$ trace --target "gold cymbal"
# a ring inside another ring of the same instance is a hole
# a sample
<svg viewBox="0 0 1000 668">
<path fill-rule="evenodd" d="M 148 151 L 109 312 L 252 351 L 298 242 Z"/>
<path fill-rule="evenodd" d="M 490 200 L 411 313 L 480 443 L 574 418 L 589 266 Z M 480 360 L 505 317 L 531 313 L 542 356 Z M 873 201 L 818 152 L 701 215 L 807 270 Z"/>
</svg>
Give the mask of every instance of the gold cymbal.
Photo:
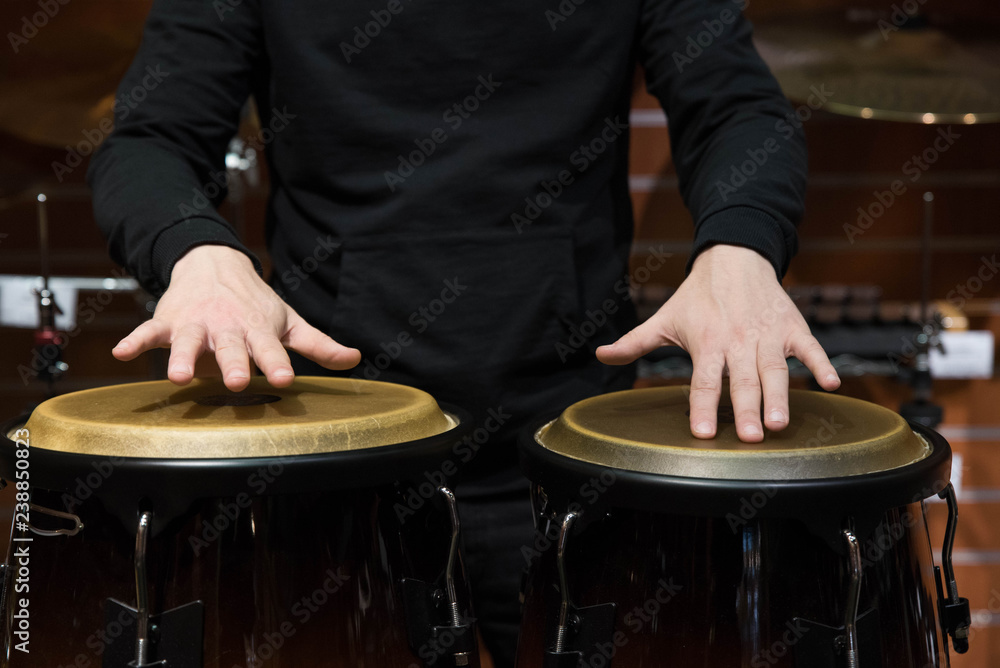
<svg viewBox="0 0 1000 668">
<path fill-rule="evenodd" d="M 816 91 L 829 91 L 821 108 L 831 112 L 864 118 L 923 123 L 972 123 L 1000 121 L 1000 41 L 997 29 L 960 25 L 905 27 L 901 18 L 861 12 L 849 17 L 845 12 L 809 13 L 760 23 L 755 30 L 755 43 L 789 98 L 798 103 L 817 100 Z"/>
<path fill-rule="evenodd" d="M 456 426 L 455 420 L 443 412 L 431 395 L 415 388 L 383 382 L 325 377 L 298 377 L 289 388 L 273 388 L 261 377 L 254 377 L 246 391 L 233 394 L 218 380 L 197 380 L 182 389 L 165 380 L 104 387 L 61 395 L 39 404 L 27 422 L 33 448 L 101 456 L 182 459 L 268 457 L 359 450 L 408 442 L 442 433 Z"/>
<path fill-rule="evenodd" d="M 87 144 L 86 154 L 107 134 L 101 130 L 102 119 L 112 119 L 115 91 L 138 47 L 144 22 L 153 0 L 85 0 L 55 5 L 58 11 L 51 17 L 41 10 L 38 2 L 15 0 L 1 3 L 0 19 L 11 28 L 7 46 L 16 51 L 0 61 L 0 129 L 29 142 L 59 147 Z"/>
<path fill-rule="evenodd" d="M 551 451 L 578 460 L 624 470 L 674 476 L 732 480 L 790 480 L 855 476 L 897 468 L 926 458 L 932 452 L 929 444 L 915 434 L 901 416 L 886 408 L 844 396 L 797 390 L 790 391 L 790 425 L 780 432 L 767 432 L 762 443 L 745 443 L 738 440 L 728 394 L 722 397 L 717 437 L 708 441 L 692 437 L 689 425 L 689 388 L 685 386 L 630 390 L 602 395 L 578 402 L 536 433 L 537 442 Z"/>
</svg>

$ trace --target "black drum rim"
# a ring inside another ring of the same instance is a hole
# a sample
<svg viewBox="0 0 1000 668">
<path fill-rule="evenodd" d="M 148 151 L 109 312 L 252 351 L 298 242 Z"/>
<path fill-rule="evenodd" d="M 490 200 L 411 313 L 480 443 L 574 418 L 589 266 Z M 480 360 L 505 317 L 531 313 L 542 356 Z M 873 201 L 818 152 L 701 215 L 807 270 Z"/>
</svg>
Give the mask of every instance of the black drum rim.
<svg viewBox="0 0 1000 668">
<path fill-rule="evenodd" d="M 522 471 L 532 482 L 569 499 L 581 497 L 581 490 L 589 485 L 594 503 L 602 506 L 710 517 L 728 517 L 746 508 L 744 502 L 749 502 L 754 518 L 781 517 L 800 518 L 827 510 L 839 515 L 881 514 L 890 509 L 918 502 L 935 495 L 950 483 L 952 448 L 942 436 L 930 428 L 912 422 L 908 425 L 931 444 L 932 452 L 924 459 L 895 469 L 857 476 L 792 480 L 742 480 L 695 478 L 661 475 L 603 466 L 568 457 L 545 448 L 535 438 L 536 431 L 560 415 L 556 412 L 534 422 L 518 436 L 519 461 Z M 766 502 L 756 504 L 762 493 Z"/>
<path fill-rule="evenodd" d="M 145 498 L 161 495 L 179 496 L 190 499 L 234 496 L 243 492 L 252 496 L 369 488 L 411 481 L 420 485 L 429 476 L 438 480 L 437 469 L 453 449 L 473 429 L 471 414 L 458 406 L 438 402 L 443 411 L 456 419 L 456 425 L 447 431 L 425 438 L 372 448 L 300 455 L 237 458 L 179 459 L 100 456 L 32 448 L 29 457 L 31 486 L 52 491 L 72 493 L 88 475 L 99 474 L 98 466 L 113 466 L 112 475 L 102 477 L 99 486 L 87 485 L 95 496 Z M 14 481 L 16 444 L 8 436 L 13 430 L 24 425 L 25 415 L 5 422 L 0 437 L 0 479 Z M 255 493 L 249 479 L 254 473 L 281 470 L 272 476 L 261 492 Z"/>
</svg>

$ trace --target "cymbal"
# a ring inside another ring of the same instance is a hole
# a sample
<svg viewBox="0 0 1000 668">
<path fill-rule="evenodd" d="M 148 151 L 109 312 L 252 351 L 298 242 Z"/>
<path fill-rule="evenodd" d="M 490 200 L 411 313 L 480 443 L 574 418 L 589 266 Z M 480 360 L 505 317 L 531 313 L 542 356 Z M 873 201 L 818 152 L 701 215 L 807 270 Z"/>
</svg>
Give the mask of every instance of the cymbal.
<svg viewBox="0 0 1000 668">
<path fill-rule="evenodd" d="M 441 410 L 432 396 L 418 389 L 390 383 L 343 378 L 299 377 L 287 388 L 273 388 L 261 377 L 254 377 L 245 391 L 233 394 L 218 380 L 196 380 L 182 389 L 164 380 L 103 387 L 58 396 L 41 403 L 33 412 L 26 425 L 31 435 L 32 448 L 110 457 L 134 457 L 176 459 L 206 459 L 287 456 L 360 450 L 414 441 L 449 431 L 457 422 Z"/>
<path fill-rule="evenodd" d="M 922 123 L 970 123 L 1000 122 L 1000 31 L 980 26 L 933 24 L 910 28 L 898 17 L 858 11 L 849 14 L 844 12 L 807 13 L 760 23 L 755 30 L 755 43 L 789 98 L 796 102 L 805 102 L 819 90 L 828 91 L 828 100 L 821 105 L 828 111 L 862 118 Z"/>
<path fill-rule="evenodd" d="M 542 427 L 535 435 L 536 441 L 548 450 L 582 461 L 618 469 L 664 475 L 729 480 L 784 480 L 846 477 L 890 470 L 927 458 L 932 447 L 913 432 L 903 418 L 887 408 L 856 399 L 818 392 L 791 390 L 789 396 L 790 422 L 783 431 L 767 432 L 761 443 L 744 443 L 737 437 L 731 401 L 725 392 L 720 403 L 718 429 L 715 439 L 697 439 L 691 436 L 688 413 L 690 387 L 676 386 L 621 391 L 587 399 L 570 406 L 558 419 Z"/>
<path fill-rule="evenodd" d="M 23 0 L 0 3 L 0 20 L 18 36 L 16 53 L 0 60 L 0 129 L 28 142 L 62 148 L 67 145 L 75 147 L 82 142 L 89 142 L 92 147 L 102 120 L 111 118 L 115 92 L 139 45 L 143 25 L 153 0 L 111 0 L 59 3 L 57 14 L 38 25 L 25 23 L 40 13 L 38 3 Z"/>
</svg>

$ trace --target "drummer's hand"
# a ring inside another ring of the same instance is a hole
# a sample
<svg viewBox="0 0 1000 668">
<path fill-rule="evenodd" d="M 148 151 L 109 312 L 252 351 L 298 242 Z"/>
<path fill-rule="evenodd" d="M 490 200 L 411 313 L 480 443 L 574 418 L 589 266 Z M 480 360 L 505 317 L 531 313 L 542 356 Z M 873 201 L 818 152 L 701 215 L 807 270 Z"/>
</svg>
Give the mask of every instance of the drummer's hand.
<svg viewBox="0 0 1000 668">
<path fill-rule="evenodd" d="M 171 348 L 167 378 L 179 385 L 186 385 L 194 376 L 195 362 L 206 351 L 213 352 L 227 387 L 235 392 L 246 388 L 250 378 L 250 359 L 254 361 L 273 386 L 282 387 L 290 385 L 294 378 L 286 347 L 329 369 L 349 369 L 360 362 L 360 351 L 343 346 L 308 324 L 293 310 L 257 275 L 249 258 L 239 251 L 224 246 L 206 245 L 193 248 L 174 264 L 168 289 L 159 301 L 153 318 L 139 326 L 113 349 L 113 356 L 125 362 L 152 348 Z"/>
<path fill-rule="evenodd" d="M 689 276 L 655 315 L 611 345 L 598 347 L 597 356 L 605 364 L 627 364 L 664 345 L 679 345 L 691 355 L 694 364 L 690 398 L 690 423 L 693 436 L 711 439 L 716 433 L 717 415 L 724 370 L 728 368 L 732 400 L 739 439 L 749 443 L 763 440 L 760 406 L 763 392 L 765 426 L 770 430 L 784 429 L 789 421 L 787 356 L 795 356 L 809 368 L 822 388 L 832 391 L 841 385 L 839 377 L 793 302 L 778 282 L 772 265 L 756 251 L 741 247 L 717 244 L 698 255 Z"/>
</svg>

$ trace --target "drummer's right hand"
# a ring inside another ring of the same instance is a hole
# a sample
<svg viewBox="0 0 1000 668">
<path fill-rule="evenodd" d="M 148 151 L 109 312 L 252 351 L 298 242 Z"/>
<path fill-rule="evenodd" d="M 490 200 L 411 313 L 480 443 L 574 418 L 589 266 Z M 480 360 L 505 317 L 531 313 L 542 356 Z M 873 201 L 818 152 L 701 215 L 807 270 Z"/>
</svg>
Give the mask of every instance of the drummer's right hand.
<svg viewBox="0 0 1000 668">
<path fill-rule="evenodd" d="M 294 374 L 285 348 L 292 349 L 328 369 L 340 370 L 355 367 L 361 359 L 359 350 L 343 346 L 310 325 L 281 299 L 257 274 L 250 260 L 244 253 L 225 246 L 206 245 L 193 248 L 174 264 L 168 289 L 159 301 L 152 319 L 139 326 L 112 350 L 118 360 L 128 361 L 153 348 L 171 348 L 167 377 L 176 384 L 185 385 L 193 379 L 196 360 L 206 351 L 214 353 L 226 386 L 234 392 L 247 388 L 251 376 L 250 360 L 254 361 L 272 386 L 285 387 L 292 383 Z"/>
</svg>

